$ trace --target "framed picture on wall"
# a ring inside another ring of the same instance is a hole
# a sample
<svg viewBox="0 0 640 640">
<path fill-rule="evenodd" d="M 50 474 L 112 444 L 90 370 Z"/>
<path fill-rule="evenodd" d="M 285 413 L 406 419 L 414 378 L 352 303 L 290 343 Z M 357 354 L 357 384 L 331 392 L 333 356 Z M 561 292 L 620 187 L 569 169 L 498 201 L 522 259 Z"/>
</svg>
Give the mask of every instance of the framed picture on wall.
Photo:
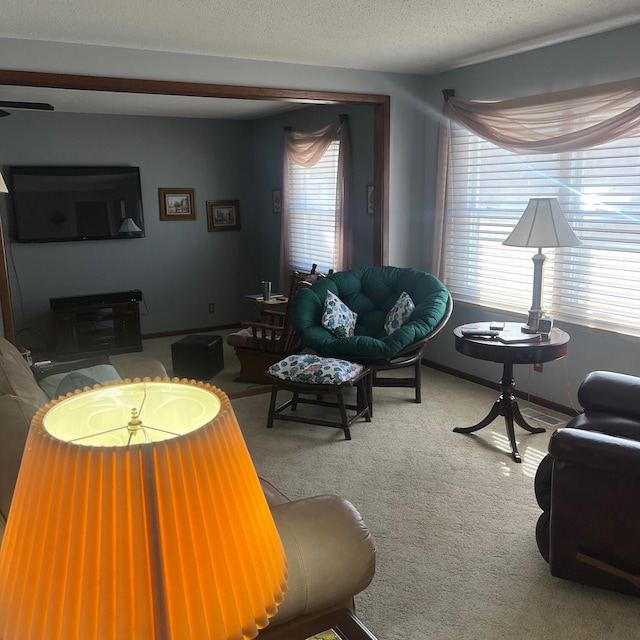
<svg viewBox="0 0 640 640">
<path fill-rule="evenodd" d="M 279 189 L 274 189 L 272 192 L 272 205 L 273 213 L 281 213 L 282 209 L 281 190 Z"/>
<path fill-rule="evenodd" d="M 206 201 L 207 213 L 207 228 L 209 232 L 214 231 L 233 231 L 240 230 L 240 223 L 239 200 L 219 200 L 215 201 Z"/>
<path fill-rule="evenodd" d="M 367 214 L 374 214 L 374 186 L 371 184 L 366 186 L 367 208 Z"/>
<path fill-rule="evenodd" d="M 195 189 L 191 188 L 158 188 L 159 196 L 160 220 L 196 220 L 195 197 Z"/>
</svg>

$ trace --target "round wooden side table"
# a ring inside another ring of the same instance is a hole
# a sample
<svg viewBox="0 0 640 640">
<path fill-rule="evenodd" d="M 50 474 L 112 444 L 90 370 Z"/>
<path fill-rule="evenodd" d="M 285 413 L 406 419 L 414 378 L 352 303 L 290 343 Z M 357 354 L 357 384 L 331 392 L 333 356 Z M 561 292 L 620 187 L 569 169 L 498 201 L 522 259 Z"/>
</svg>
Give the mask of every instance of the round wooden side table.
<svg viewBox="0 0 640 640">
<path fill-rule="evenodd" d="M 515 439 L 514 422 L 531 433 L 542 433 L 546 429 L 533 427 L 527 423 L 521 413 L 513 393 L 515 388 L 513 373 L 513 364 L 533 364 L 554 361 L 566 356 L 570 335 L 555 327 L 548 335 L 537 338 L 521 332 L 522 342 L 512 342 L 518 339 L 521 323 L 506 323 L 503 331 L 496 337 L 475 337 L 462 334 L 463 330 L 470 327 L 479 330 L 488 330 L 491 324 L 481 322 L 459 326 L 454 329 L 456 351 L 470 357 L 504 364 L 500 388 L 501 393 L 486 417 L 478 423 L 469 427 L 457 427 L 452 430 L 457 433 L 469 434 L 486 427 L 500 415 L 504 417 L 508 437 L 511 445 L 512 457 L 516 463 L 520 463 L 521 459 Z"/>
</svg>

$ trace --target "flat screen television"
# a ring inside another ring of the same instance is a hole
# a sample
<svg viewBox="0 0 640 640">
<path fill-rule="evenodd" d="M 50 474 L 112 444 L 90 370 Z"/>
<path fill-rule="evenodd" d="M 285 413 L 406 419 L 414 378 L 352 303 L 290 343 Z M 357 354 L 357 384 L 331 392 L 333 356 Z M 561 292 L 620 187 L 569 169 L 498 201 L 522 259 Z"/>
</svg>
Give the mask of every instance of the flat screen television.
<svg viewBox="0 0 640 640">
<path fill-rule="evenodd" d="M 144 226 L 139 167 L 89 166 L 10 166 L 8 173 L 8 187 L 12 203 L 13 223 L 11 235 L 14 241 L 27 243 L 139 238 L 144 236 Z"/>
</svg>

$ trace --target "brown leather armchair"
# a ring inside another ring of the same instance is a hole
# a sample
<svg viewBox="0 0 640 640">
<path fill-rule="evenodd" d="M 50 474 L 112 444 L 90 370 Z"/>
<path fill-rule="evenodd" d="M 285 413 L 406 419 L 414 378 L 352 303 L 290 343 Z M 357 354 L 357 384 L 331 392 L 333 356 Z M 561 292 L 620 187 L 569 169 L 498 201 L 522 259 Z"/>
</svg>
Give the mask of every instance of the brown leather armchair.
<svg viewBox="0 0 640 640">
<path fill-rule="evenodd" d="M 323 495 L 291 501 L 265 479 L 259 478 L 287 556 L 289 578 L 288 589 L 282 604 L 268 626 L 259 633 L 258 640 L 286 640 L 291 637 L 289 631 L 290 627 L 304 621 L 314 619 L 332 611 L 345 608 L 355 613 L 354 597 L 366 588 L 374 577 L 376 562 L 376 552 L 375 543 L 360 514 L 349 501 L 334 495 Z"/>
<path fill-rule="evenodd" d="M 578 390 L 578 400 L 585 411 L 552 435 L 549 446 L 549 455 L 540 463 L 535 480 L 536 499 L 543 511 L 537 523 L 536 538 L 540 552 L 549 563 L 552 575 L 569 580 L 640 596 L 640 511 L 637 507 L 640 502 L 640 377 L 597 370 L 587 375 Z"/>
</svg>

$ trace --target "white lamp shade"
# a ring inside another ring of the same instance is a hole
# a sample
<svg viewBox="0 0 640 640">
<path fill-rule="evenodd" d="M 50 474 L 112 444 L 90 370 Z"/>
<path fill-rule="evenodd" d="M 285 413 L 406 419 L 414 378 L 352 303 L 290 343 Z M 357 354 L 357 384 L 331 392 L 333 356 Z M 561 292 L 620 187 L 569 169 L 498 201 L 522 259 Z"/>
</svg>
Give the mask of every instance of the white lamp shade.
<svg viewBox="0 0 640 640">
<path fill-rule="evenodd" d="M 212 421 L 220 412 L 221 402 L 218 396 L 205 389 L 190 385 L 180 385 L 169 382 L 155 382 L 151 384 L 141 382 L 114 387 L 106 387 L 77 394 L 54 406 L 43 416 L 43 426 L 48 433 L 58 440 L 84 446 L 125 446 L 166 440 L 190 433 Z M 131 410 L 142 407 L 139 417 L 144 433 L 134 432 L 132 437 L 127 427 L 131 419 Z"/>
<path fill-rule="evenodd" d="M 141 233 L 142 229 L 134 222 L 132 218 L 127 217 L 123 219 L 118 231 L 120 233 Z"/>
<path fill-rule="evenodd" d="M 8 189 L 4 180 L 1 173 L 0 174 L 0 193 L 8 193 Z"/>
<path fill-rule="evenodd" d="M 509 236 L 502 244 L 507 246 L 526 247 L 566 247 L 578 245 L 582 243 L 576 236 L 568 223 L 556 198 L 531 198 L 521 218 Z"/>
</svg>

